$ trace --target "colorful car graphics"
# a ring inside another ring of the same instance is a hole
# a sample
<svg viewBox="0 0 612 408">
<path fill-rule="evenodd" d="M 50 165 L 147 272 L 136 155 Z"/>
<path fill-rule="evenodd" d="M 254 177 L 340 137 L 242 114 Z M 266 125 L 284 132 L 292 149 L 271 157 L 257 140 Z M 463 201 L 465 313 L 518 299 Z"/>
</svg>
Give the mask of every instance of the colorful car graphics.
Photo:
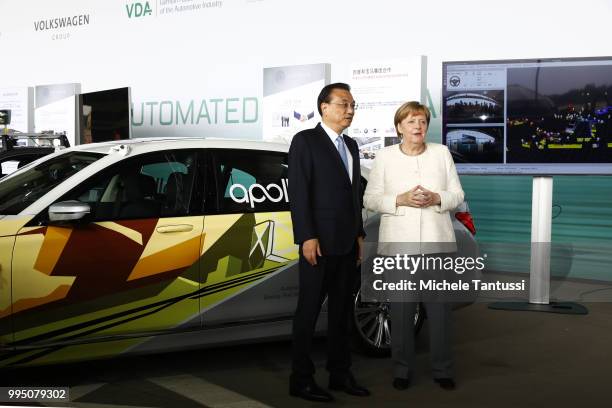
<svg viewBox="0 0 612 408">
<path fill-rule="evenodd" d="M 297 247 L 293 242 L 289 212 L 272 212 L 100 222 L 68 227 L 53 226 L 20 228 L 16 236 L 0 238 L 1 265 L 9 264 L 6 258 L 13 244 L 15 256 L 12 263 L 13 281 L 9 281 L 11 274 L 1 269 L 0 337 L 4 345 L 0 360 L 2 366 L 46 363 L 120 354 L 129 351 L 151 336 L 169 331 L 198 329 L 205 325 L 201 313 L 241 292 L 255 287 L 259 281 L 293 263 L 298 258 Z M 23 226 L 30 219 L 22 219 Z M 12 286 L 12 297 L 7 289 Z"/>
</svg>

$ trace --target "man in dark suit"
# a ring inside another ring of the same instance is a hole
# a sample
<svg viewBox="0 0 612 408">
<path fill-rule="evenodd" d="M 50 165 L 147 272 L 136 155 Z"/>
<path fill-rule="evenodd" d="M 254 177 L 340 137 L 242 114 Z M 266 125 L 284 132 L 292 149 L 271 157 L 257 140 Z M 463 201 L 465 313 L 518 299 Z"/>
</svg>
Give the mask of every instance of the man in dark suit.
<svg viewBox="0 0 612 408">
<path fill-rule="evenodd" d="M 290 390 L 291 395 L 314 401 L 333 401 L 333 396 L 317 385 L 313 377 L 315 369 L 310 354 L 315 325 L 323 300 L 328 296 L 328 354 L 329 388 L 358 396 L 368 396 L 370 391 L 357 384 L 350 371 L 351 361 L 349 346 L 349 333 L 351 314 L 351 298 L 357 265 L 361 258 L 364 233 L 361 214 L 360 169 L 358 146 L 354 140 L 341 133 L 351 125 L 355 109 L 355 103 L 347 84 L 338 83 L 325 86 L 318 97 L 318 109 L 323 121 L 312 129 L 301 131 L 294 136 L 289 153 L 289 194 L 295 243 L 300 244 L 299 273 L 299 299 L 293 323 L 293 357 Z"/>
</svg>

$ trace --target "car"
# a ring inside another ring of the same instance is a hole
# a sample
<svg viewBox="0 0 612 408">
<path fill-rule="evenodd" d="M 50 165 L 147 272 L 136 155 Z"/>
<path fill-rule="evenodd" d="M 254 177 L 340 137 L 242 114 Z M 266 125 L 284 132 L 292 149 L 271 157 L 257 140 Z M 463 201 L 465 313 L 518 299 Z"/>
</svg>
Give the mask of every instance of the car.
<svg viewBox="0 0 612 408">
<path fill-rule="evenodd" d="M 42 134 L 36 135 L 15 133 L 17 134 L 6 134 L 0 135 L 0 178 L 1 178 L 38 159 L 54 152 L 59 148 L 65 148 L 69 147 L 69 143 L 65 134 L 52 135 Z M 19 140 L 27 142 L 24 145 L 20 144 Z"/>
<path fill-rule="evenodd" d="M 0 181 L 0 365 L 5 367 L 56 363 L 126 354 L 178 350 L 288 337 L 298 295 L 297 247 L 294 243 L 289 208 L 287 169 L 288 145 L 263 142 L 188 138 L 154 138 L 126 140 L 82 145 L 56 152 L 12 173 Z M 374 329 L 363 321 L 368 314 L 383 315 L 388 304 L 361 304 L 358 285 L 355 281 L 354 324 L 355 343 L 377 354 L 389 353 L 389 336 L 373 342 L 369 335 Z M 477 250 L 471 218 L 464 204 L 455 214 L 454 224 L 460 247 Z M 364 211 L 365 228 L 375 241 L 377 234 L 377 216 Z M 326 327 L 326 305 L 317 324 L 317 333 L 324 334 Z M 363 169 L 362 188 L 367 184 L 367 170 Z M 422 322 L 423 314 L 419 313 L 415 322 Z"/>
</svg>

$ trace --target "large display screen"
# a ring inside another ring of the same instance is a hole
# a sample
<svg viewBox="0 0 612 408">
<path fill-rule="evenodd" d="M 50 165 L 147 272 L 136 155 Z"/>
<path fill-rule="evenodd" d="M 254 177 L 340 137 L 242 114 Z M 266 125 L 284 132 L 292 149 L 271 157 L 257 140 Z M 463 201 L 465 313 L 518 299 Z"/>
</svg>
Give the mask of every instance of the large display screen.
<svg viewBox="0 0 612 408">
<path fill-rule="evenodd" d="M 612 174 L 612 57 L 526 60 L 470 61 L 443 62 L 443 141 L 454 153 L 458 172 L 464 174 L 534 174 L 544 175 L 567 174 Z"/>
</svg>

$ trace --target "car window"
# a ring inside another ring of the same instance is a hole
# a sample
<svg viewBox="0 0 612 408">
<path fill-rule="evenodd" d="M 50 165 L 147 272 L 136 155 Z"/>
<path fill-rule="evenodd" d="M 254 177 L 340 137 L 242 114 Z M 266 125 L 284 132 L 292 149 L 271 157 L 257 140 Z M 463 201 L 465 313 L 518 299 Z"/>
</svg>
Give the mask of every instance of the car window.
<svg viewBox="0 0 612 408">
<path fill-rule="evenodd" d="M 256 183 L 255 177 L 248 173 L 237 168 L 233 168 L 230 172 L 230 177 L 226 186 L 224 198 L 230 198 L 230 193 L 231 187 L 235 184 L 240 184 L 246 186 L 250 186 Z M 237 197 L 242 198 L 246 196 L 246 192 L 241 189 L 233 190 L 233 194 Z M 223 171 L 223 164 L 220 169 Z"/>
<path fill-rule="evenodd" d="M 272 211 L 289 211 L 288 191 L 287 157 L 285 153 L 251 150 L 217 150 L 212 153 L 216 171 L 218 198 L 218 212 L 225 213 L 263 212 Z"/>
<path fill-rule="evenodd" d="M 15 157 L 11 157 L 4 160 L 0 162 L 0 169 L 2 176 L 11 174 L 20 168 L 42 157 L 50 152 L 46 152 L 45 154 L 21 154 Z"/>
<path fill-rule="evenodd" d="M 195 151 L 176 151 L 140 155 L 126 160 L 87 181 L 57 201 L 77 200 L 89 204 L 91 208 L 91 221 L 103 221 L 125 219 L 157 218 L 188 215 L 190 206 L 195 170 Z"/>
<path fill-rule="evenodd" d="M 62 182 L 89 165 L 104 156 L 104 154 L 88 152 L 68 152 L 64 154 L 45 161 L 11 177 L 0 180 L 0 215 L 16 215 Z"/>
</svg>

